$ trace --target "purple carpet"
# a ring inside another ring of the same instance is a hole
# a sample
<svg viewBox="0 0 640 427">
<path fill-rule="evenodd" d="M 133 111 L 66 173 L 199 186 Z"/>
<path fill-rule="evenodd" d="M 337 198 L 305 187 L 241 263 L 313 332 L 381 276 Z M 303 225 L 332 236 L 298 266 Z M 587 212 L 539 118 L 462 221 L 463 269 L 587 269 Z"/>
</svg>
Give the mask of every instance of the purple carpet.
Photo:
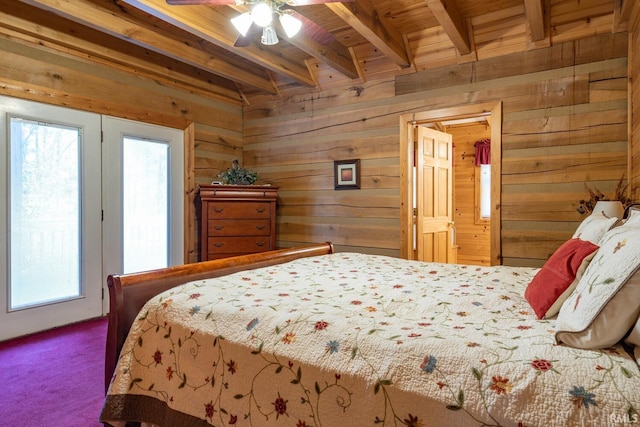
<svg viewBox="0 0 640 427">
<path fill-rule="evenodd" d="M 97 427 L 102 425 L 98 420 L 104 397 L 104 360 L 107 318 L 99 318 L 0 343 L 0 425 L 8 427 Z"/>
</svg>

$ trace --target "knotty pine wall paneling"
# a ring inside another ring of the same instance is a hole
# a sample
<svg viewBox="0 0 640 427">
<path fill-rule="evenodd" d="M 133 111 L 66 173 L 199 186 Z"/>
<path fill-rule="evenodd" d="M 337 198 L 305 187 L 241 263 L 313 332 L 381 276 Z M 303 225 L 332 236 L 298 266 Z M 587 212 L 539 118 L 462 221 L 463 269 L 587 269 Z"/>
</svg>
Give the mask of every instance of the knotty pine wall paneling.
<svg viewBox="0 0 640 427">
<path fill-rule="evenodd" d="M 261 171 L 267 179 L 280 187 L 278 238 L 280 246 L 331 240 L 341 249 L 399 255 L 400 225 L 399 117 L 404 114 L 451 108 L 461 105 L 491 102 L 503 102 L 501 233 L 503 264 L 540 266 L 574 231 L 583 217 L 576 212 L 578 201 L 586 196 L 585 182 L 609 194 L 627 168 L 627 33 L 608 33 L 567 41 L 547 47 L 399 76 L 395 78 L 256 102 L 244 108 L 244 163 Z M 361 158 L 362 186 L 360 190 L 337 191 L 333 190 L 333 160 Z"/>
<path fill-rule="evenodd" d="M 244 134 L 244 163 L 259 171 L 266 180 L 279 187 L 277 236 L 279 247 L 330 240 L 341 250 L 398 255 L 400 206 L 399 181 L 398 106 L 393 103 L 394 79 L 389 79 L 355 87 L 329 89 L 320 93 L 304 94 L 245 107 Z M 334 190 L 334 160 L 361 159 L 361 188 L 357 190 Z"/>
<path fill-rule="evenodd" d="M 446 126 L 443 131 L 452 135 L 454 144 L 453 155 L 454 190 L 453 195 L 455 232 L 457 249 L 457 262 L 461 264 L 476 265 L 490 265 L 491 260 L 490 245 L 490 221 L 476 222 L 476 187 L 477 183 L 475 159 L 475 141 L 491 138 L 491 130 L 488 122 L 484 121 L 450 126 Z"/>
</svg>

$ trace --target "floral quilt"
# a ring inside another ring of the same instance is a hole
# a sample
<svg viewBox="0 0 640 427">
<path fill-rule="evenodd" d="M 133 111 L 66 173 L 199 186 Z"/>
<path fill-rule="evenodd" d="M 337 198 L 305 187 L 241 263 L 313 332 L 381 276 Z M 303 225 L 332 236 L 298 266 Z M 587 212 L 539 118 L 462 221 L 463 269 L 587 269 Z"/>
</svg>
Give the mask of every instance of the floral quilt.
<svg viewBox="0 0 640 427">
<path fill-rule="evenodd" d="M 142 309 L 122 351 L 100 419 L 112 425 L 123 425 L 126 420 L 142 421 L 162 426 L 275 426 L 310 427 L 365 426 L 601 426 L 640 422 L 640 373 L 636 361 L 620 346 L 599 350 L 579 350 L 554 343 L 555 319 L 538 320 L 522 294 L 538 269 L 507 267 L 484 267 L 414 262 L 389 257 L 349 253 L 337 253 L 185 284 L 156 296 Z"/>
</svg>

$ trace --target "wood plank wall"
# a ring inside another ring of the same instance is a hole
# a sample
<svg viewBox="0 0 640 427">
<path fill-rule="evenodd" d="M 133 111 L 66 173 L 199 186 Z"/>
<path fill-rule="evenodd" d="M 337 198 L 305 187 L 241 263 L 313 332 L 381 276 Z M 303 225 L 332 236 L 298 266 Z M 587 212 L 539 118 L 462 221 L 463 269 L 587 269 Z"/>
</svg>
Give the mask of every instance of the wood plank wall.
<svg viewBox="0 0 640 427">
<path fill-rule="evenodd" d="M 399 255 L 399 204 L 399 115 L 454 107 L 458 105 L 503 101 L 502 250 L 504 265 L 540 265 L 565 240 L 570 237 L 582 218 L 575 210 L 580 199 L 586 197 L 585 182 L 609 194 L 627 169 L 627 33 L 604 34 L 470 63 L 443 67 L 383 80 L 277 100 L 267 100 L 244 108 L 244 163 L 260 171 L 265 180 L 281 187 L 278 228 L 280 246 L 330 240 L 343 249 Z M 362 186 L 360 190 L 338 191 L 333 190 L 333 161 L 358 157 L 362 163 Z"/>
<path fill-rule="evenodd" d="M 192 203 L 198 183 L 209 183 L 236 158 L 244 157 L 245 165 L 259 170 L 263 181 L 281 186 L 278 230 L 280 247 L 332 239 L 341 249 L 399 255 L 399 115 L 490 101 L 504 102 L 502 248 L 505 264 L 538 265 L 574 230 L 581 218 L 574 210 L 587 182 L 608 193 L 627 169 L 627 130 L 633 135 L 628 164 L 634 185 L 640 182 L 640 86 L 627 84 L 627 80 L 640 81 L 640 55 L 632 55 L 627 65 L 627 52 L 639 51 L 640 37 L 638 18 L 640 7 L 635 1 L 628 39 L 626 32 L 611 34 L 611 18 L 585 19 L 583 25 L 564 25 L 560 16 L 552 23 L 553 46 L 534 50 L 528 43 L 525 25 L 490 47 L 481 36 L 485 17 L 479 17 L 471 23 L 477 34 L 478 62 L 456 65 L 455 53 L 446 38 L 434 36 L 436 43 L 418 47 L 417 37 L 408 39 L 417 68 L 396 79 L 381 72 L 381 79 L 353 85 L 335 78 L 316 93 L 284 95 L 281 99 L 256 100 L 242 112 L 241 106 L 198 91 L 172 87 L 168 81 L 146 76 L 132 68 L 97 62 L 87 55 L 24 38 L 10 31 L 0 34 L 0 94 L 184 129 L 194 143 L 188 145 L 186 187 L 186 261 L 198 260 L 198 230 Z M 333 160 L 362 158 L 362 190 L 334 191 L 333 187 Z M 522 20 L 523 8 L 500 11 L 502 18 Z M 60 33 L 69 43 L 83 44 L 78 34 Z M 555 10 L 569 1 L 552 1 Z M 627 129 L 627 106 L 633 112 Z M 433 60 L 435 52 L 443 52 L 440 60 Z M 134 63 L 145 55 L 131 55 Z M 581 41 L 576 38 L 600 33 Z M 46 33 L 60 31 L 52 26 Z"/>
<path fill-rule="evenodd" d="M 185 262 L 198 261 L 198 229 L 194 206 L 194 200 L 198 184 L 207 183 L 220 171 L 230 166 L 232 159 L 242 157 L 242 110 L 240 105 L 223 101 L 187 90 L 171 87 L 137 73 L 120 70 L 72 55 L 62 54 L 53 49 L 0 35 L 0 94 L 20 98 L 185 130 L 186 140 L 185 154 L 186 162 L 185 191 Z"/>
<path fill-rule="evenodd" d="M 283 247 L 312 242 L 332 241 L 339 249 L 399 256 L 400 184 L 398 130 L 398 106 L 389 101 L 394 99 L 395 83 L 392 78 L 358 86 L 331 89 L 318 93 L 293 96 L 284 100 L 269 101 L 245 107 L 245 133 L 244 164 L 259 171 L 264 180 L 280 187 L 277 224 L 278 246 Z M 334 191 L 334 160 L 361 159 L 361 189 Z"/>
</svg>

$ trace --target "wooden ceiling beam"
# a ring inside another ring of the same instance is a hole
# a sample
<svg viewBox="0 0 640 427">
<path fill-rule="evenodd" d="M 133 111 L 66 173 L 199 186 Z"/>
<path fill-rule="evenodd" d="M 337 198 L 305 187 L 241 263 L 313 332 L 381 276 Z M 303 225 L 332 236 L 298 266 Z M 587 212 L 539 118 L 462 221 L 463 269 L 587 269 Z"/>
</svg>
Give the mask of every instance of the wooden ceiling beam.
<svg viewBox="0 0 640 427">
<path fill-rule="evenodd" d="M 524 4 L 526 12 L 526 17 L 532 41 L 539 41 L 545 38 L 544 4 L 544 0 L 524 0 Z"/>
<path fill-rule="evenodd" d="M 464 20 L 459 10 L 455 0 L 425 0 L 435 18 L 439 23 L 458 51 L 460 55 L 467 55 L 472 53 L 471 44 L 468 31 Z"/>
<path fill-rule="evenodd" d="M 309 71 L 303 63 L 295 62 L 255 44 L 240 48 L 233 46 L 238 35 L 229 20 L 228 16 L 214 8 L 203 5 L 179 6 L 168 5 L 165 0 L 120 0 L 154 16 L 221 48 L 229 51 L 234 54 L 270 70 L 275 73 L 286 76 L 305 86 L 313 87 L 314 83 Z"/>
<path fill-rule="evenodd" d="M 622 22 L 624 22 L 628 21 L 631 17 L 634 4 L 636 0 L 620 0 L 621 3 L 620 8 L 620 17 Z"/>
<path fill-rule="evenodd" d="M 353 2 L 343 3 L 337 2 L 324 4 L 366 39 L 377 49 L 399 66 L 403 68 L 411 67 L 411 60 L 406 50 L 402 34 L 389 24 L 384 16 L 380 15 L 369 0 L 354 0 Z"/>
<path fill-rule="evenodd" d="M 159 33 L 151 28 L 144 27 L 138 22 L 133 22 L 113 13 L 94 3 L 84 0 L 21 0 L 22 2 L 53 13 L 96 30 L 105 32 L 111 35 L 126 41 L 184 62 L 230 80 L 236 81 L 272 94 L 278 93 L 272 81 L 265 76 L 259 75 L 234 64 L 227 58 L 218 58 L 205 51 L 184 44 L 177 40 Z"/>
<path fill-rule="evenodd" d="M 29 20 L 29 15 L 33 16 L 33 7 L 14 1 L 10 9 L 10 13 L 0 11 L 0 33 L 12 38 L 39 45 L 46 49 L 56 50 L 86 59 L 90 57 L 96 61 L 167 84 L 173 84 L 204 95 L 237 102 L 243 101 L 232 81 L 161 55 L 131 44 L 124 46 L 115 38 L 108 40 L 95 30 L 89 28 L 82 30 L 78 29 L 74 31 L 63 25 L 62 19 L 50 14 L 48 19 Z"/>
<path fill-rule="evenodd" d="M 630 27 L 629 25 L 633 10 L 634 5 L 637 0 L 615 0 L 614 9 L 614 13 L 613 32 L 620 32 L 627 31 Z"/>
<path fill-rule="evenodd" d="M 315 58 L 319 61 L 324 63 L 351 79 L 356 79 L 360 77 L 356 68 L 355 61 L 347 47 L 335 40 L 328 44 L 319 43 L 301 32 L 290 38 L 286 36 L 279 23 L 276 23 L 276 27 L 279 37 L 285 39 L 291 44 Z"/>
</svg>

